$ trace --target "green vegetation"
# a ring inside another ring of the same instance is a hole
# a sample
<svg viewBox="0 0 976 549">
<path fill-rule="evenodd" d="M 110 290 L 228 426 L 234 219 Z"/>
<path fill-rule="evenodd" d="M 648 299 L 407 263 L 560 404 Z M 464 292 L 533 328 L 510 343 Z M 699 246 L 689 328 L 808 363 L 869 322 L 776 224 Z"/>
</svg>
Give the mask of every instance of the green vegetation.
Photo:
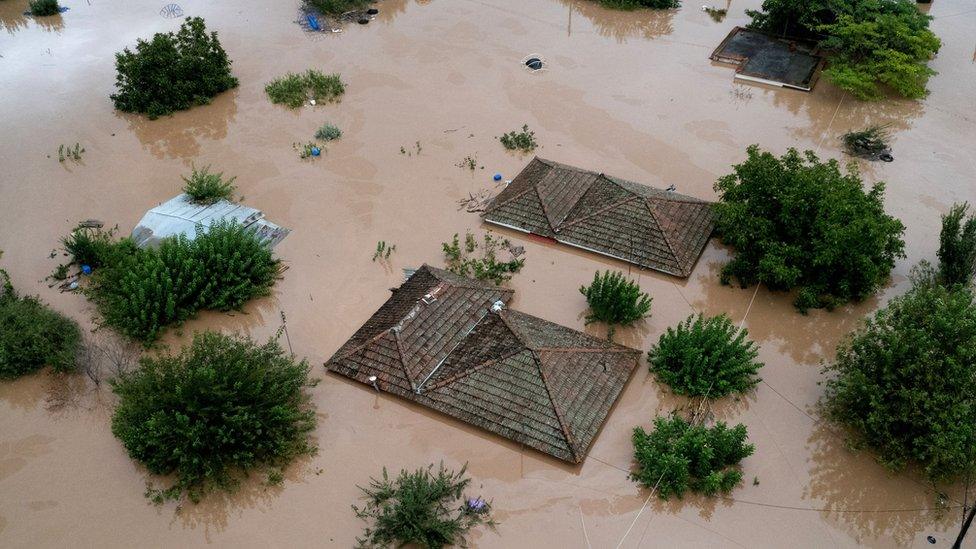
<svg viewBox="0 0 976 549">
<path fill-rule="evenodd" d="M 305 0 L 306 5 L 323 14 L 335 17 L 340 16 L 348 12 L 367 9 L 375 0 Z"/>
<path fill-rule="evenodd" d="M 942 227 L 940 235 L 940 246 L 938 251 L 939 265 L 939 277 L 943 284 L 950 285 L 958 284 L 967 286 L 971 283 L 976 272 L 976 216 L 971 215 L 966 217 L 968 210 L 968 203 L 954 204 L 949 213 L 942 217 Z"/>
<path fill-rule="evenodd" d="M 509 150 L 518 150 L 522 152 L 530 152 L 537 148 L 537 144 L 534 132 L 530 131 L 527 125 L 523 125 L 521 131 L 514 130 L 499 137 L 500 141 L 505 148 Z"/>
<path fill-rule="evenodd" d="M 184 235 L 164 239 L 157 248 L 136 248 L 130 239 L 113 240 L 111 232 L 89 229 L 75 231 L 64 243 L 74 262 L 96 267 L 86 292 L 96 304 L 103 317 L 105 324 L 148 345 L 157 339 L 165 326 L 186 320 L 202 309 L 226 311 L 238 309 L 251 299 L 268 294 L 280 271 L 280 261 L 274 258 L 270 249 L 256 237 L 254 229 L 236 223 L 218 222 L 205 230 L 201 228 L 193 241 Z"/>
<path fill-rule="evenodd" d="M 69 145 L 61 144 L 58 151 L 59 163 L 69 159 L 77 162 L 80 161 L 85 150 L 80 144 L 76 142 L 73 148 Z"/>
<path fill-rule="evenodd" d="M 77 323 L 52 309 L 35 296 L 20 296 L 14 289 L 6 272 L 0 268 L 0 345 L 0 379 L 10 379 L 31 373 L 47 365 L 60 372 L 73 370 L 81 339 L 81 333 Z"/>
<path fill-rule="evenodd" d="M 656 9 L 670 9 L 680 7 L 680 0 L 598 0 L 599 3 L 606 8 L 624 10 L 632 10 L 645 8 Z"/>
<path fill-rule="evenodd" d="M 960 285 L 947 287 L 936 283 L 936 272 L 924 263 L 913 271 L 913 288 L 906 294 L 895 298 L 866 321 L 862 327 L 839 346 L 836 361 L 824 370 L 833 376 L 827 383 L 823 404 L 828 418 L 851 429 L 854 445 L 874 449 L 880 462 L 893 470 L 900 470 L 910 463 L 919 465 L 932 482 L 967 478 L 976 472 L 976 376 L 972 373 L 976 359 L 976 303 L 971 289 Z"/>
<path fill-rule="evenodd" d="M 126 112 L 145 113 L 152 119 L 194 106 L 209 103 L 214 96 L 238 86 L 238 81 L 230 72 L 231 62 L 218 40 L 216 31 L 207 35 L 204 20 L 198 17 L 187 18 L 177 33 L 158 33 L 149 41 L 138 40 L 135 53 L 127 48 L 116 55 L 117 81 L 117 93 L 110 95 L 117 109 Z"/>
<path fill-rule="evenodd" d="M 138 369 L 122 373 L 111 385 L 120 399 L 112 420 L 112 431 L 133 458 L 154 474 L 175 476 L 173 485 L 164 489 L 149 488 L 146 494 L 158 503 L 185 495 L 195 502 L 212 489 L 233 489 L 239 476 L 255 469 L 282 466 L 297 456 L 313 453 L 315 449 L 309 435 L 316 425 L 316 416 L 303 389 L 310 384 L 308 363 L 287 356 L 274 339 L 260 346 L 249 339 L 209 332 L 195 334 L 191 344 L 177 355 L 162 355 L 143 358 Z"/>
<path fill-rule="evenodd" d="M 372 478 L 368 487 L 360 487 L 366 502 L 362 507 L 353 506 L 356 516 L 369 523 L 361 538 L 357 538 L 358 547 L 381 547 L 414 545 L 427 549 L 455 545 L 466 548 L 466 536 L 473 527 L 483 524 L 493 528 L 496 524 L 491 516 L 492 508 L 491 503 L 479 497 L 465 499 L 462 494 L 472 481 L 465 477 L 466 466 L 457 472 L 445 469 L 442 463 L 435 472 L 433 465 L 411 472 L 402 469 L 396 480 L 391 480 L 385 468 L 381 479 Z"/>
<path fill-rule="evenodd" d="M 858 156 L 873 159 L 879 158 L 883 154 L 890 152 L 889 142 L 890 136 L 886 126 L 875 125 L 859 131 L 852 131 L 845 133 L 842 137 L 846 152 L 853 156 Z"/>
<path fill-rule="evenodd" d="M 586 298 L 590 311 L 586 318 L 586 324 L 598 321 L 606 323 L 608 327 L 608 339 L 612 339 L 614 331 L 616 325 L 628 326 L 639 320 L 648 316 L 651 306 L 652 298 L 641 290 L 638 284 L 625 278 L 622 272 L 597 271 L 590 285 L 580 287 L 580 291 Z"/>
<path fill-rule="evenodd" d="M 29 11 L 32 16 L 50 16 L 60 14 L 60 7 L 57 0 L 30 0 L 29 5 Z"/>
<path fill-rule="evenodd" d="M 460 276 L 473 277 L 479 280 L 491 280 L 496 284 L 500 284 L 511 279 L 513 275 L 521 270 L 524 265 L 524 260 L 513 256 L 510 261 L 502 262 L 497 259 L 497 254 L 502 247 L 512 252 L 512 247 L 508 239 L 498 239 L 492 236 L 490 231 L 485 233 L 483 244 L 479 245 L 473 234 L 469 230 L 465 237 L 464 247 L 461 246 L 458 234 L 454 235 L 451 243 L 443 242 L 442 246 L 448 270 Z M 470 257 L 480 249 L 481 257 Z"/>
<path fill-rule="evenodd" d="M 758 353 L 755 343 L 747 339 L 748 333 L 746 329 L 738 329 L 726 315 L 706 318 L 700 314 L 691 316 L 674 328 L 669 328 L 660 338 L 658 344 L 649 351 L 650 370 L 662 381 L 670 386 L 673 392 L 680 395 L 701 396 L 716 399 L 735 393 L 742 393 L 753 387 L 761 381 L 757 374 L 763 364 L 757 361 Z"/>
<path fill-rule="evenodd" d="M 829 65 L 822 73 L 835 84 L 861 99 L 881 99 L 887 87 L 907 98 L 919 98 L 926 95 L 927 80 L 935 73 L 926 63 L 939 51 L 942 42 L 928 28 L 931 17 L 919 11 L 913 0 L 764 0 L 761 11 L 746 11 L 753 19 L 750 27 L 790 37 L 816 39 L 831 55 Z"/>
<path fill-rule="evenodd" d="M 632 436 L 635 450 L 635 459 L 639 468 L 630 476 L 644 487 L 654 489 L 660 499 L 669 499 L 673 496 L 680 498 L 689 490 L 710 496 L 720 493 L 728 493 L 741 481 L 742 473 L 736 467 L 740 461 L 754 452 L 754 446 L 747 443 L 747 431 L 745 426 L 740 424 L 730 429 L 725 423 L 719 422 L 712 428 L 692 424 L 677 415 L 655 418 L 653 431 L 647 434 L 642 427 L 636 427 Z"/>
<path fill-rule="evenodd" d="M 396 244 L 389 245 L 384 241 L 378 241 L 377 244 L 376 249 L 372 258 L 372 261 L 383 260 L 388 260 L 392 253 L 396 251 Z"/>
<path fill-rule="evenodd" d="M 316 150 L 321 154 L 322 149 L 317 143 L 309 141 L 305 143 L 293 143 L 293 149 L 297 150 L 301 159 L 309 158 L 317 155 L 315 154 Z"/>
<path fill-rule="evenodd" d="M 811 308 L 830 308 L 851 300 L 860 300 L 876 291 L 887 279 L 896 257 L 903 257 L 902 222 L 884 213 L 883 204 L 884 183 L 878 182 L 866 193 L 854 165 L 843 175 L 836 161 L 821 162 L 811 150 L 802 155 L 792 148 L 780 159 L 754 145 L 748 148 L 748 160 L 734 167 L 735 172 L 722 178 L 714 185 L 722 200 L 715 205 L 716 228 L 724 243 L 735 248 L 735 258 L 722 268 L 722 283 L 728 283 L 734 276 L 743 287 L 760 282 L 775 290 L 798 290 L 794 304 L 802 313 Z"/>
<path fill-rule="evenodd" d="M 317 130 L 315 136 L 317 139 L 328 142 L 340 138 L 342 134 L 341 130 L 333 124 L 326 123 Z"/>
<path fill-rule="evenodd" d="M 341 79 L 339 74 L 326 75 L 317 70 L 311 69 L 302 74 L 289 73 L 267 84 L 265 90 L 272 103 L 281 104 L 293 109 L 300 107 L 308 100 L 323 101 L 329 102 L 338 101 L 345 91 L 345 86 Z"/>
<path fill-rule="evenodd" d="M 463 169 L 465 168 L 473 171 L 477 168 L 478 164 L 477 158 L 473 156 L 469 155 L 456 164 L 456 166 Z"/>
<path fill-rule="evenodd" d="M 230 200 L 235 189 L 233 182 L 237 177 L 232 177 L 224 181 L 222 172 L 210 173 L 210 167 L 206 166 L 198 171 L 194 166 L 190 177 L 181 176 L 185 184 L 182 191 L 190 197 L 192 201 L 201 204 L 212 204 L 222 200 Z"/>
</svg>

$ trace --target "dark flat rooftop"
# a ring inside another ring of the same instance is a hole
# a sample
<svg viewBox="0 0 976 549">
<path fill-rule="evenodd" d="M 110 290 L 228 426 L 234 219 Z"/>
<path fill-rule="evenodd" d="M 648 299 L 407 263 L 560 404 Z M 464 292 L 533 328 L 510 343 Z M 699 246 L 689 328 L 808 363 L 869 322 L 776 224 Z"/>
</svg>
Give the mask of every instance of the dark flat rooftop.
<svg viewBox="0 0 976 549">
<path fill-rule="evenodd" d="M 784 86 L 807 91 L 811 90 L 816 80 L 818 70 L 823 61 L 823 57 L 819 55 L 815 46 L 807 42 L 779 38 L 741 27 L 735 27 L 712 54 L 711 59 L 720 62 L 733 64 L 738 66 L 736 78 Z"/>
</svg>

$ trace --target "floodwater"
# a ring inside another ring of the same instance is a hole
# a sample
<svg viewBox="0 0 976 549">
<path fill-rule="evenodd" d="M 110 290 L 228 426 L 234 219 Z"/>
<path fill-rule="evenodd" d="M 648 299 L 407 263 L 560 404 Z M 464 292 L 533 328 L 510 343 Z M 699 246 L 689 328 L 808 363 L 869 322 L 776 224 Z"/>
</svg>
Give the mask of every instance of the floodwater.
<svg viewBox="0 0 976 549">
<path fill-rule="evenodd" d="M 372 474 L 441 461 L 454 468 L 468 462 L 474 491 L 494 500 L 500 527 L 473 531 L 476 547 L 743 547 L 928 546 L 926 535 L 947 547 L 958 530 L 962 490 L 945 486 L 949 510 L 938 510 L 936 493 L 913 473 L 890 475 L 867 454 L 847 451 L 840 434 L 817 420 L 821 363 L 860 318 L 906 288 L 909 269 L 916 261 L 935 258 L 940 215 L 955 201 L 974 201 L 976 14 L 969 0 L 939 0 L 930 6 L 934 29 L 944 42 L 926 100 L 860 103 L 821 80 L 813 94 L 733 83 L 733 69 L 708 62 L 708 54 L 759 0 L 731 3 L 727 19 L 716 23 L 693 2 L 675 12 L 610 13 L 585 0 L 384 0 L 377 21 L 336 34 L 308 36 L 295 24 L 297 4 L 256 0 L 181 3 L 186 14 L 203 16 L 228 50 L 241 85 L 205 106 L 154 121 L 113 111 L 114 53 L 142 38 L 178 25 L 159 14 L 166 1 L 66 0 L 70 12 L 41 22 L 21 15 L 27 0 L 0 1 L 0 260 L 21 290 L 35 293 L 88 326 L 94 311 L 80 296 L 50 290 L 42 280 L 59 262 L 48 254 L 76 222 L 93 217 L 129 231 L 145 210 L 175 195 L 192 163 L 233 174 L 245 202 L 294 232 L 276 249 L 290 268 L 271 296 L 234 315 L 205 314 L 165 340 L 178 346 L 199 329 L 237 330 L 263 339 L 278 330 L 284 312 L 291 346 L 315 365 L 319 455 L 289 466 L 283 486 L 267 489 L 255 478 L 234 495 L 210 497 L 198 505 L 155 507 L 142 496 L 147 473 L 131 461 L 110 432 L 111 392 L 43 373 L 0 385 L 0 546 L 350 546 L 363 526 L 348 508 Z M 662 503 L 629 480 L 632 428 L 687 402 L 667 394 L 641 367 L 634 375 L 583 465 L 575 468 L 437 414 L 325 373 L 321 365 L 385 299 L 405 267 L 441 263 L 440 244 L 456 232 L 480 228 L 477 216 L 458 209 L 457 201 L 493 185 L 493 172 L 511 178 L 529 159 L 503 150 L 495 137 L 526 123 L 536 132 L 540 156 L 709 199 L 713 184 L 754 142 L 780 153 L 792 145 L 842 159 L 837 140 L 844 131 L 879 122 L 893 125 L 895 162 L 859 165 L 867 181 L 887 181 L 886 209 L 906 223 L 907 258 L 898 262 L 889 287 L 865 303 L 801 317 L 787 295 L 719 286 L 716 273 L 729 253 L 713 240 L 687 281 L 633 269 L 612 260 L 505 232 L 526 250 L 527 266 L 514 280 L 514 308 L 582 330 L 584 302 L 577 290 L 597 269 L 624 268 L 654 297 L 653 315 L 643 326 L 619 332 L 622 342 L 645 350 L 662 332 L 694 311 L 728 314 L 745 325 L 762 347 L 764 383 L 747 399 L 714 405 L 715 418 L 746 423 L 757 453 L 744 461 L 744 482 L 729 497 Z M 262 86 L 277 75 L 312 67 L 341 73 L 348 86 L 341 103 L 288 111 L 267 101 Z M 301 161 L 292 147 L 328 120 L 345 133 L 319 160 Z M 57 146 L 79 142 L 87 149 L 81 162 L 57 162 Z M 397 244 L 389 266 L 370 261 L 378 240 Z M 545 59 L 547 70 L 531 73 L 520 62 L 531 53 Z M 469 154 L 486 168 L 469 171 L 456 165 Z"/>
</svg>

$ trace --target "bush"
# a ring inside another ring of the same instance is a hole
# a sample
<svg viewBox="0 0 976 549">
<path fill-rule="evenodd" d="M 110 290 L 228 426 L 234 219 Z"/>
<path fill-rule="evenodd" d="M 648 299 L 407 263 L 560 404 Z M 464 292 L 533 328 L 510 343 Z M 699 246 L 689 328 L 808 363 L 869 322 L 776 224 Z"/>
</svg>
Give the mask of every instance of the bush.
<svg viewBox="0 0 976 549">
<path fill-rule="evenodd" d="M 106 231 L 99 228 L 79 227 L 68 236 L 61 240 L 65 250 L 72 259 L 72 263 L 80 266 L 87 265 L 93 268 L 97 268 L 118 263 L 125 256 L 134 253 L 136 248 L 133 242 L 128 237 L 116 242 L 113 238 L 116 232 L 115 228 Z"/>
<path fill-rule="evenodd" d="M 954 204 L 950 212 L 942 217 L 942 227 L 940 235 L 940 246 L 938 251 L 940 280 L 945 284 L 951 285 L 956 284 L 966 285 L 970 284 L 976 271 L 976 216 L 966 217 L 968 209 L 968 203 Z"/>
<path fill-rule="evenodd" d="M 286 355 L 274 339 L 261 346 L 247 338 L 227 336 L 212 331 L 194 335 L 192 343 L 178 354 L 143 358 L 138 369 L 123 373 L 111 382 L 120 400 L 112 419 L 112 431 L 133 458 L 155 475 L 175 475 L 174 485 L 164 489 L 151 489 L 146 492 L 157 502 L 179 498 L 185 493 L 194 503 L 213 488 L 230 489 L 234 487 L 238 473 L 246 473 L 255 468 L 281 466 L 297 456 L 315 452 L 308 435 L 315 428 L 316 418 L 303 388 L 309 385 L 309 366 Z"/>
<path fill-rule="evenodd" d="M 657 9 L 671 9 L 680 7 L 680 0 L 598 0 L 601 5 L 607 8 L 625 10 L 632 10 L 644 8 Z"/>
<path fill-rule="evenodd" d="M 215 173 L 210 173 L 208 166 L 198 170 L 194 167 L 189 178 L 181 176 L 185 184 L 182 191 L 190 197 L 192 201 L 201 204 L 212 204 L 222 200 L 230 200 L 236 187 L 232 184 L 236 177 L 231 177 L 227 181 L 223 181 L 223 172 Z"/>
<path fill-rule="evenodd" d="M 466 466 L 457 472 L 446 470 L 442 463 L 435 473 L 432 465 L 411 473 L 403 469 L 395 480 L 391 480 L 384 467 L 382 479 L 371 479 L 369 487 L 361 487 L 366 503 L 361 507 L 353 506 L 356 515 L 370 524 L 357 541 L 360 547 L 400 547 L 412 544 L 425 548 L 438 548 L 450 545 L 466 546 L 466 536 L 470 529 L 483 523 L 493 528 L 496 524 L 491 517 L 491 503 L 478 497 L 463 500 L 463 492 L 472 481 L 465 477 Z"/>
<path fill-rule="evenodd" d="M 32 16 L 50 16 L 60 14 L 60 7 L 57 0 L 31 0 L 29 3 L 29 11 Z"/>
<path fill-rule="evenodd" d="M 209 103 L 214 96 L 238 86 L 238 81 L 230 72 L 231 62 L 214 32 L 207 35 L 204 20 L 198 17 L 186 19 L 177 33 L 158 33 L 149 41 L 138 40 L 135 53 L 127 48 L 116 55 L 117 78 L 116 83 L 117 93 L 110 95 L 117 109 L 126 112 L 145 113 L 152 119 L 194 106 Z"/>
<path fill-rule="evenodd" d="M 336 17 L 352 11 L 365 9 L 375 1 L 373 0 L 305 0 L 307 5 L 325 15 Z"/>
<path fill-rule="evenodd" d="M 338 74 L 325 75 L 319 71 L 311 69 L 302 74 L 289 73 L 267 84 L 265 90 L 272 103 L 283 104 L 292 109 L 302 106 L 306 100 L 311 99 L 330 102 L 337 101 L 344 94 L 345 86 Z"/>
<path fill-rule="evenodd" d="M 679 416 L 673 415 L 669 417 L 655 417 L 653 431 L 649 434 L 640 427 L 634 428 L 633 439 L 637 469 L 630 477 L 647 488 L 655 489 L 659 498 L 668 499 L 674 496 L 681 498 L 687 490 L 709 496 L 721 493 L 729 493 L 741 480 L 742 472 L 735 468 L 741 460 L 753 453 L 754 446 L 746 443 L 747 429 L 742 423 L 730 429 L 722 421 L 710 428 L 699 425 L 693 425 Z"/>
<path fill-rule="evenodd" d="M 765 0 L 761 12 L 747 11 L 754 18 L 751 27 L 774 33 L 820 40 L 820 46 L 831 52 L 830 62 L 823 74 L 835 84 L 861 99 L 877 99 L 883 96 L 882 87 L 888 87 L 905 97 L 917 98 L 925 96 L 927 80 L 936 73 L 925 64 L 940 50 L 941 42 L 928 28 L 931 17 L 920 12 L 912 0 L 816 0 L 809 2 L 801 0 Z"/>
<path fill-rule="evenodd" d="M 693 396 L 704 396 L 715 399 L 734 393 L 742 393 L 753 387 L 761 381 L 756 374 L 763 364 L 757 361 L 758 353 L 755 343 L 747 339 L 748 330 L 736 328 L 727 316 L 721 315 L 707 319 L 700 315 L 689 317 L 675 328 L 669 328 L 660 338 L 658 344 L 649 351 L 650 370 L 662 381 L 669 385 L 675 394 Z"/>
<path fill-rule="evenodd" d="M 320 127 L 316 132 L 315 137 L 320 140 L 327 141 L 331 141 L 340 138 L 342 134 L 341 130 L 335 126 L 327 123 Z"/>
<path fill-rule="evenodd" d="M 881 155 L 889 152 L 890 148 L 888 143 L 890 136 L 886 126 L 881 126 L 875 125 L 859 131 L 850 131 L 841 136 L 847 153 L 853 156 L 859 156 L 871 159 L 878 159 Z"/>
<path fill-rule="evenodd" d="M 625 279 L 622 272 L 613 272 L 607 271 L 602 273 L 597 271 L 590 286 L 580 286 L 580 291 L 586 298 L 590 311 L 585 320 L 587 324 L 598 321 L 606 323 L 609 328 L 607 337 L 611 339 L 616 325 L 628 326 L 648 315 L 651 307 L 652 298 L 641 290 L 638 284 L 630 280 Z"/>
<path fill-rule="evenodd" d="M 460 244 L 458 234 L 455 234 L 451 243 L 442 243 L 442 249 L 444 253 L 448 270 L 460 276 L 473 277 L 479 280 L 492 280 L 497 286 L 511 279 L 513 275 L 521 270 L 524 265 L 524 260 L 513 256 L 510 261 L 502 262 L 497 259 L 498 248 L 512 249 L 510 242 L 506 239 L 495 239 L 490 231 L 485 233 L 483 245 L 479 245 L 471 231 L 466 233 L 464 248 Z M 480 248 L 482 252 L 482 258 L 470 257 Z"/>
<path fill-rule="evenodd" d="M 851 300 L 860 300 L 876 291 L 887 279 L 896 257 L 903 257 L 902 222 L 884 213 L 883 202 L 884 183 L 878 182 L 866 194 L 854 165 L 845 176 L 836 161 L 821 162 L 810 150 L 803 156 L 793 149 L 779 159 L 754 145 L 748 148 L 748 160 L 734 167 L 734 173 L 721 178 L 714 186 L 722 201 L 714 205 L 716 228 L 724 243 L 735 248 L 735 258 L 722 269 L 722 283 L 728 283 L 734 276 L 743 287 L 761 282 L 774 290 L 799 290 L 794 304 L 803 313 L 809 308 L 832 307 Z"/>
<path fill-rule="evenodd" d="M 534 132 L 530 131 L 527 125 L 523 125 L 521 131 L 514 130 L 499 137 L 500 141 L 505 148 L 509 150 L 518 150 L 522 152 L 529 152 L 537 148 L 537 144 Z"/>
<path fill-rule="evenodd" d="M 81 341 L 81 333 L 77 323 L 50 308 L 34 296 L 19 296 L 11 284 L 7 273 L 0 268 L 0 379 L 12 379 L 35 371 L 47 365 L 60 372 L 69 371 L 74 368 L 76 355 Z"/>
<path fill-rule="evenodd" d="M 949 481 L 976 473 L 976 380 L 972 368 L 976 361 L 976 307 L 972 290 L 962 286 L 945 287 L 935 283 L 934 270 L 923 264 L 913 272 L 914 286 L 907 294 L 895 298 L 866 321 L 862 327 L 838 347 L 836 360 L 824 370 L 834 376 L 827 381 L 823 404 L 828 418 L 851 429 L 855 446 L 865 446 L 877 452 L 879 462 L 897 471 L 910 463 L 920 464 L 931 481 Z"/>
<path fill-rule="evenodd" d="M 91 285 L 87 290 L 104 318 L 104 322 L 122 333 L 148 344 L 156 340 L 165 326 L 186 320 L 202 309 L 226 311 L 238 309 L 251 299 L 268 294 L 280 271 L 280 264 L 266 244 L 258 239 L 253 228 L 248 228 L 236 223 L 220 222 L 213 225 L 205 233 L 202 227 L 193 241 L 184 235 L 164 239 L 158 248 L 133 249 L 129 254 L 118 254 L 114 263 L 94 272 Z M 132 245 L 127 239 L 114 244 L 120 247 Z"/>
</svg>

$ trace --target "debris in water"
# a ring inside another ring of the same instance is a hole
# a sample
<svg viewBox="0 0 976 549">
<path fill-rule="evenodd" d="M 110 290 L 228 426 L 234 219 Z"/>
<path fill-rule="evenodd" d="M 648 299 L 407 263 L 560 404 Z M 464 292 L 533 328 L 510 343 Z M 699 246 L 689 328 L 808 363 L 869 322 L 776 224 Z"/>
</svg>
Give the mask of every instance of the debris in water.
<svg viewBox="0 0 976 549">
<path fill-rule="evenodd" d="M 469 193 L 469 197 L 458 201 L 459 206 L 458 210 L 463 208 L 469 213 L 481 212 L 485 211 L 492 198 L 492 192 L 487 189 L 483 189 L 476 194 Z"/>
<path fill-rule="evenodd" d="M 82 221 L 77 224 L 77 228 L 101 228 L 105 225 L 102 221 L 95 219 L 89 219 Z"/>
<path fill-rule="evenodd" d="M 493 177 L 494 182 L 495 181 L 499 181 L 502 179 L 502 175 L 499 173 L 495 173 Z"/>
<path fill-rule="evenodd" d="M 180 5 L 173 3 L 164 6 L 160 11 L 159 14 L 165 18 L 174 18 L 181 17 L 184 13 L 184 12 Z"/>
<path fill-rule="evenodd" d="M 525 65 L 534 71 L 539 70 L 543 68 L 543 62 L 538 57 L 532 57 L 525 61 Z"/>
</svg>

